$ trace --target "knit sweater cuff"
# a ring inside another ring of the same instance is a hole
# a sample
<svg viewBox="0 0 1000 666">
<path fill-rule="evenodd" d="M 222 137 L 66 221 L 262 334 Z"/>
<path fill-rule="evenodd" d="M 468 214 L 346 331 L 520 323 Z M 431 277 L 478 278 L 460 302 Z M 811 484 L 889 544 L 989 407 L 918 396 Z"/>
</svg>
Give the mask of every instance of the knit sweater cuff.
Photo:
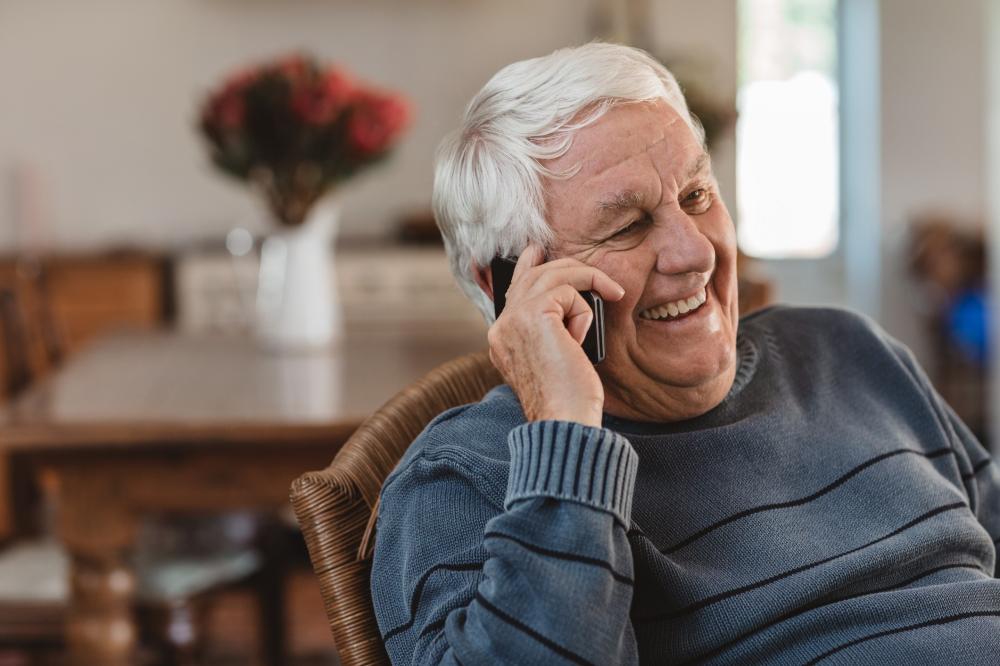
<svg viewBox="0 0 1000 666">
<path fill-rule="evenodd" d="M 526 423 L 511 430 L 508 439 L 511 457 L 505 508 L 509 508 L 515 501 L 535 497 L 549 497 L 577 502 L 610 512 L 628 529 L 630 522 L 632 498 L 638 461 L 638 456 L 626 438 L 609 430 L 572 422 L 548 420 Z"/>
</svg>

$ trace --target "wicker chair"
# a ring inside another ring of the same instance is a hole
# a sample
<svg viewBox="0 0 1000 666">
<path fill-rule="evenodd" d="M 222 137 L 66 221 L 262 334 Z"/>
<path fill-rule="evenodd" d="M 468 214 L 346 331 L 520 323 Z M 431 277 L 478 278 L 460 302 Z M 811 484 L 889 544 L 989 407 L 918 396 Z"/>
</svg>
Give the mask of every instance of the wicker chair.
<svg viewBox="0 0 1000 666">
<path fill-rule="evenodd" d="M 306 542 L 314 570 L 318 576 L 328 618 L 343 666 L 389 665 L 376 622 L 369 589 L 369 580 L 379 493 L 384 480 L 393 469 L 413 440 L 434 417 L 449 408 L 478 400 L 502 380 L 484 352 L 457 358 L 441 366 L 399 393 L 360 426 L 326 469 L 301 475 L 292 485 L 291 500 Z"/>
</svg>

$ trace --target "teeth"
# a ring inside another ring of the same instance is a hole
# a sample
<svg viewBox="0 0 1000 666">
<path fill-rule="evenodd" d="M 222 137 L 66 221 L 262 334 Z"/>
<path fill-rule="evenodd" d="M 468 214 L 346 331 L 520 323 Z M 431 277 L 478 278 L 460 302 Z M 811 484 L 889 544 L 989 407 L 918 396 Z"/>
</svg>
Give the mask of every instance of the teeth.
<svg viewBox="0 0 1000 666">
<path fill-rule="evenodd" d="M 650 308 L 640 313 L 640 317 L 647 319 L 662 319 L 675 317 L 695 310 L 701 306 L 707 299 L 707 292 L 703 287 L 698 293 L 690 297 Z"/>
</svg>

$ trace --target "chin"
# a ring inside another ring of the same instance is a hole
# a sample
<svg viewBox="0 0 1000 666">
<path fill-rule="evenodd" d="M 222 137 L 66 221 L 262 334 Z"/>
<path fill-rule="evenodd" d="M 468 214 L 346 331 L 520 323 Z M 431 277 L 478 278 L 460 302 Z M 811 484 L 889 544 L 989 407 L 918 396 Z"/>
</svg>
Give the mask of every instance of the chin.
<svg viewBox="0 0 1000 666">
<path fill-rule="evenodd" d="M 620 347 L 609 354 L 597 368 L 605 385 L 609 413 L 638 420 L 675 421 L 696 417 L 716 407 L 728 394 L 736 373 L 736 355 L 735 344 L 723 344 L 707 348 L 703 345 L 696 351 L 670 355 L 663 346 L 647 351 Z"/>
<path fill-rule="evenodd" d="M 651 359 L 647 372 L 651 377 L 664 384 L 685 388 L 710 387 L 713 383 L 720 382 L 731 384 L 733 371 L 735 370 L 735 347 L 720 350 L 711 354 L 702 353 L 675 358 L 661 359 Z"/>
<path fill-rule="evenodd" d="M 733 338 L 721 331 L 709 338 L 702 338 L 690 344 L 685 341 L 675 347 L 660 343 L 654 346 L 644 346 L 636 351 L 629 360 L 644 374 L 664 385 L 686 388 L 707 387 L 718 381 L 731 380 L 736 361 L 736 346 Z"/>
</svg>

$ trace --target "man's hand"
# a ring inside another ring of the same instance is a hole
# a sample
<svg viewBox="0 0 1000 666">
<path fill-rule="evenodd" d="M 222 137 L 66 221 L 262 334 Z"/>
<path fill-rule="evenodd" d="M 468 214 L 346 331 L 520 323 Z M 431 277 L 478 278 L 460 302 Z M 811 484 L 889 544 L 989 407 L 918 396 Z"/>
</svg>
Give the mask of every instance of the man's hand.
<svg viewBox="0 0 1000 666">
<path fill-rule="evenodd" d="M 566 258 L 543 264 L 544 252 L 538 245 L 531 244 L 522 253 L 515 268 L 503 311 L 488 333 L 491 360 L 517 395 L 528 421 L 554 419 L 578 422 L 600 428 L 604 401 L 603 385 L 581 346 L 593 318 L 592 310 L 578 292 L 595 290 L 605 301 L 619 301 L 624 295 L 624 289 L 603 272 L 574 259 Z"/>
</svg>

